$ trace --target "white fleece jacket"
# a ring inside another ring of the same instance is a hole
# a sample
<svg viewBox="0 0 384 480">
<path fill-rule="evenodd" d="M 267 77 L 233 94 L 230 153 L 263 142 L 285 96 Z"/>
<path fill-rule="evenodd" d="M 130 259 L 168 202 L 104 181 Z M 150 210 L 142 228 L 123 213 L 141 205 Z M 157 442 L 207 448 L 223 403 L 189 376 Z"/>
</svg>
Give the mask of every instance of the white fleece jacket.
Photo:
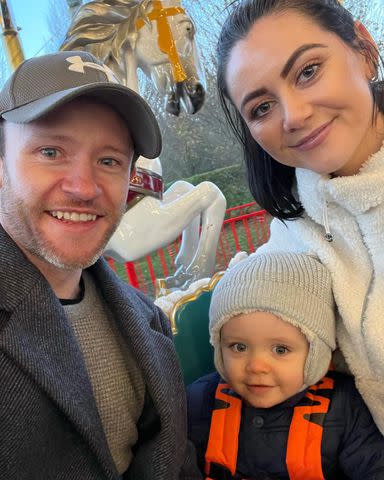
<svg viewBox="0 0 384 480">
<path fill-rule="evenodd" d="M 306 212 L 304 218 L 283 223 L 275 218 L 271 225 L 271 236 L 269 242 L 257 250 L 256 254 L 267 251 L 295 251 L 316 254 L 332 273 L 334 294 L 339 312 L 337 334 L 339 346 L 356 380 L 356 385 L 370 410 L 380 430 L 384 435 L 384 145 L 377 153 L 371 156 L 356 175 L 345 177 L 332 178 L 303 169 L 296 169 L 298 194 Z M 330 231 L 334 241 L 330 243 L 325 240 L 325 226 L 324 213 L 328 218 Z"/>
</svg>

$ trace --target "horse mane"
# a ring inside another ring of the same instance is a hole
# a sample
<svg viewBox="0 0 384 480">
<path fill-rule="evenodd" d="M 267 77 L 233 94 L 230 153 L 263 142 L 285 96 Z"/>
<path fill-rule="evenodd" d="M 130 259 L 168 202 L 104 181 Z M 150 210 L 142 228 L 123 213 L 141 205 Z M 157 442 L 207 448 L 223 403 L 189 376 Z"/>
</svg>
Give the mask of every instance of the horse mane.
<svg viewBox="0 0 384 480">
<path fill-rule="evenodd" d="M 95 0 L 81 6 L 75 13 L 60 50 L 86 50 L 91 52 L 102 61 L 107 64 L 119 64 L 122 49 L 134 51 L 137 37 L 136 22 L 141 19 L 147 24 L 150 24 L 147 14 L 148 6 L 152 0 L 109 0 L 101 1 Z"/>
</svg>

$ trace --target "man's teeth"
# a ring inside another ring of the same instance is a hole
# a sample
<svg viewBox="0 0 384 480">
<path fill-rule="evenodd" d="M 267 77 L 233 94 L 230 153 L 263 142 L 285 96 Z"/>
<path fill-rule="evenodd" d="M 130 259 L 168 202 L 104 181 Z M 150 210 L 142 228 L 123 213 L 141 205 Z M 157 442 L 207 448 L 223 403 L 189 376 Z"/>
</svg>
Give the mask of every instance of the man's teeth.
<svg viewBox="0 0 384 480">
<path fill-rule="evenodd" d="M 91 214 L 73 212 L 53 211 L 51 212 L 50 212 L 52 216 L 57 218 L 71 221 L 76 222 L 96 221 L 97 215 Z"/>
</svg>

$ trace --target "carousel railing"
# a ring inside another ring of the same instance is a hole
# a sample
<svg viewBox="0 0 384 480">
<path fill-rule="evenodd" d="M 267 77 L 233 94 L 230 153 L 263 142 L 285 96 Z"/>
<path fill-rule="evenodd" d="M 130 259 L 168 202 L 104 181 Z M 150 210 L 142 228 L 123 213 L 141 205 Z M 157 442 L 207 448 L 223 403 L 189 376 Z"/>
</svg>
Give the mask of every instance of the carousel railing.
<svg viewBox="0 0 384 480">
<path fill-rule="evenodd" d="M 269 237 L 269 231 L 270 215 L 264 210 L 258 210 L 257 204 L 253 202 L 228 209 L 222 226 L 216 259 L 216 266 L 215 271 L 225 270 L 236 253 L 240 251 L 253 252 L 260 245 L 266 242 Z M 177 255 L 181 239 L 179 237 L 175 242 L 137 261 L 120 264 L 108 258 L 109 263 L 121 278 L 150 296 L 155 298 L 156 280 L 171 275 L 175 270 L 174 261 Z"/>
</svg>

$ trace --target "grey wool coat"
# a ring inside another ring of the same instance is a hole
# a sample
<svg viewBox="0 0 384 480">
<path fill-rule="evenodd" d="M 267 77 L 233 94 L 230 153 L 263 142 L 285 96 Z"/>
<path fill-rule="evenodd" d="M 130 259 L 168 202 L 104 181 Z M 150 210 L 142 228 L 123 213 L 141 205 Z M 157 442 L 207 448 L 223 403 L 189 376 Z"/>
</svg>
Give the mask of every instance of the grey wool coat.
<svg viewBox="0 0 384 480">
<path fill-rule="evenodd" d="M 0 480 L 116 480 L 120 478 L 109 451 L 81 352 L 59 301 L 43 276 L 28 260 L 0 225 Z M 126 480 L 164 480 L 201 478 L 196 469 L 193 450 L 186 440 L 185 392 L 168 322 L 164 315 L 144 296 L 117 278 L 103 259 L 89 269 L 113 313 L 124 338 L 141 368 L 147 391 L 144 410 L 139 422 L 139 439 L 130 468 L 122 478 Z"/>
</svg>

